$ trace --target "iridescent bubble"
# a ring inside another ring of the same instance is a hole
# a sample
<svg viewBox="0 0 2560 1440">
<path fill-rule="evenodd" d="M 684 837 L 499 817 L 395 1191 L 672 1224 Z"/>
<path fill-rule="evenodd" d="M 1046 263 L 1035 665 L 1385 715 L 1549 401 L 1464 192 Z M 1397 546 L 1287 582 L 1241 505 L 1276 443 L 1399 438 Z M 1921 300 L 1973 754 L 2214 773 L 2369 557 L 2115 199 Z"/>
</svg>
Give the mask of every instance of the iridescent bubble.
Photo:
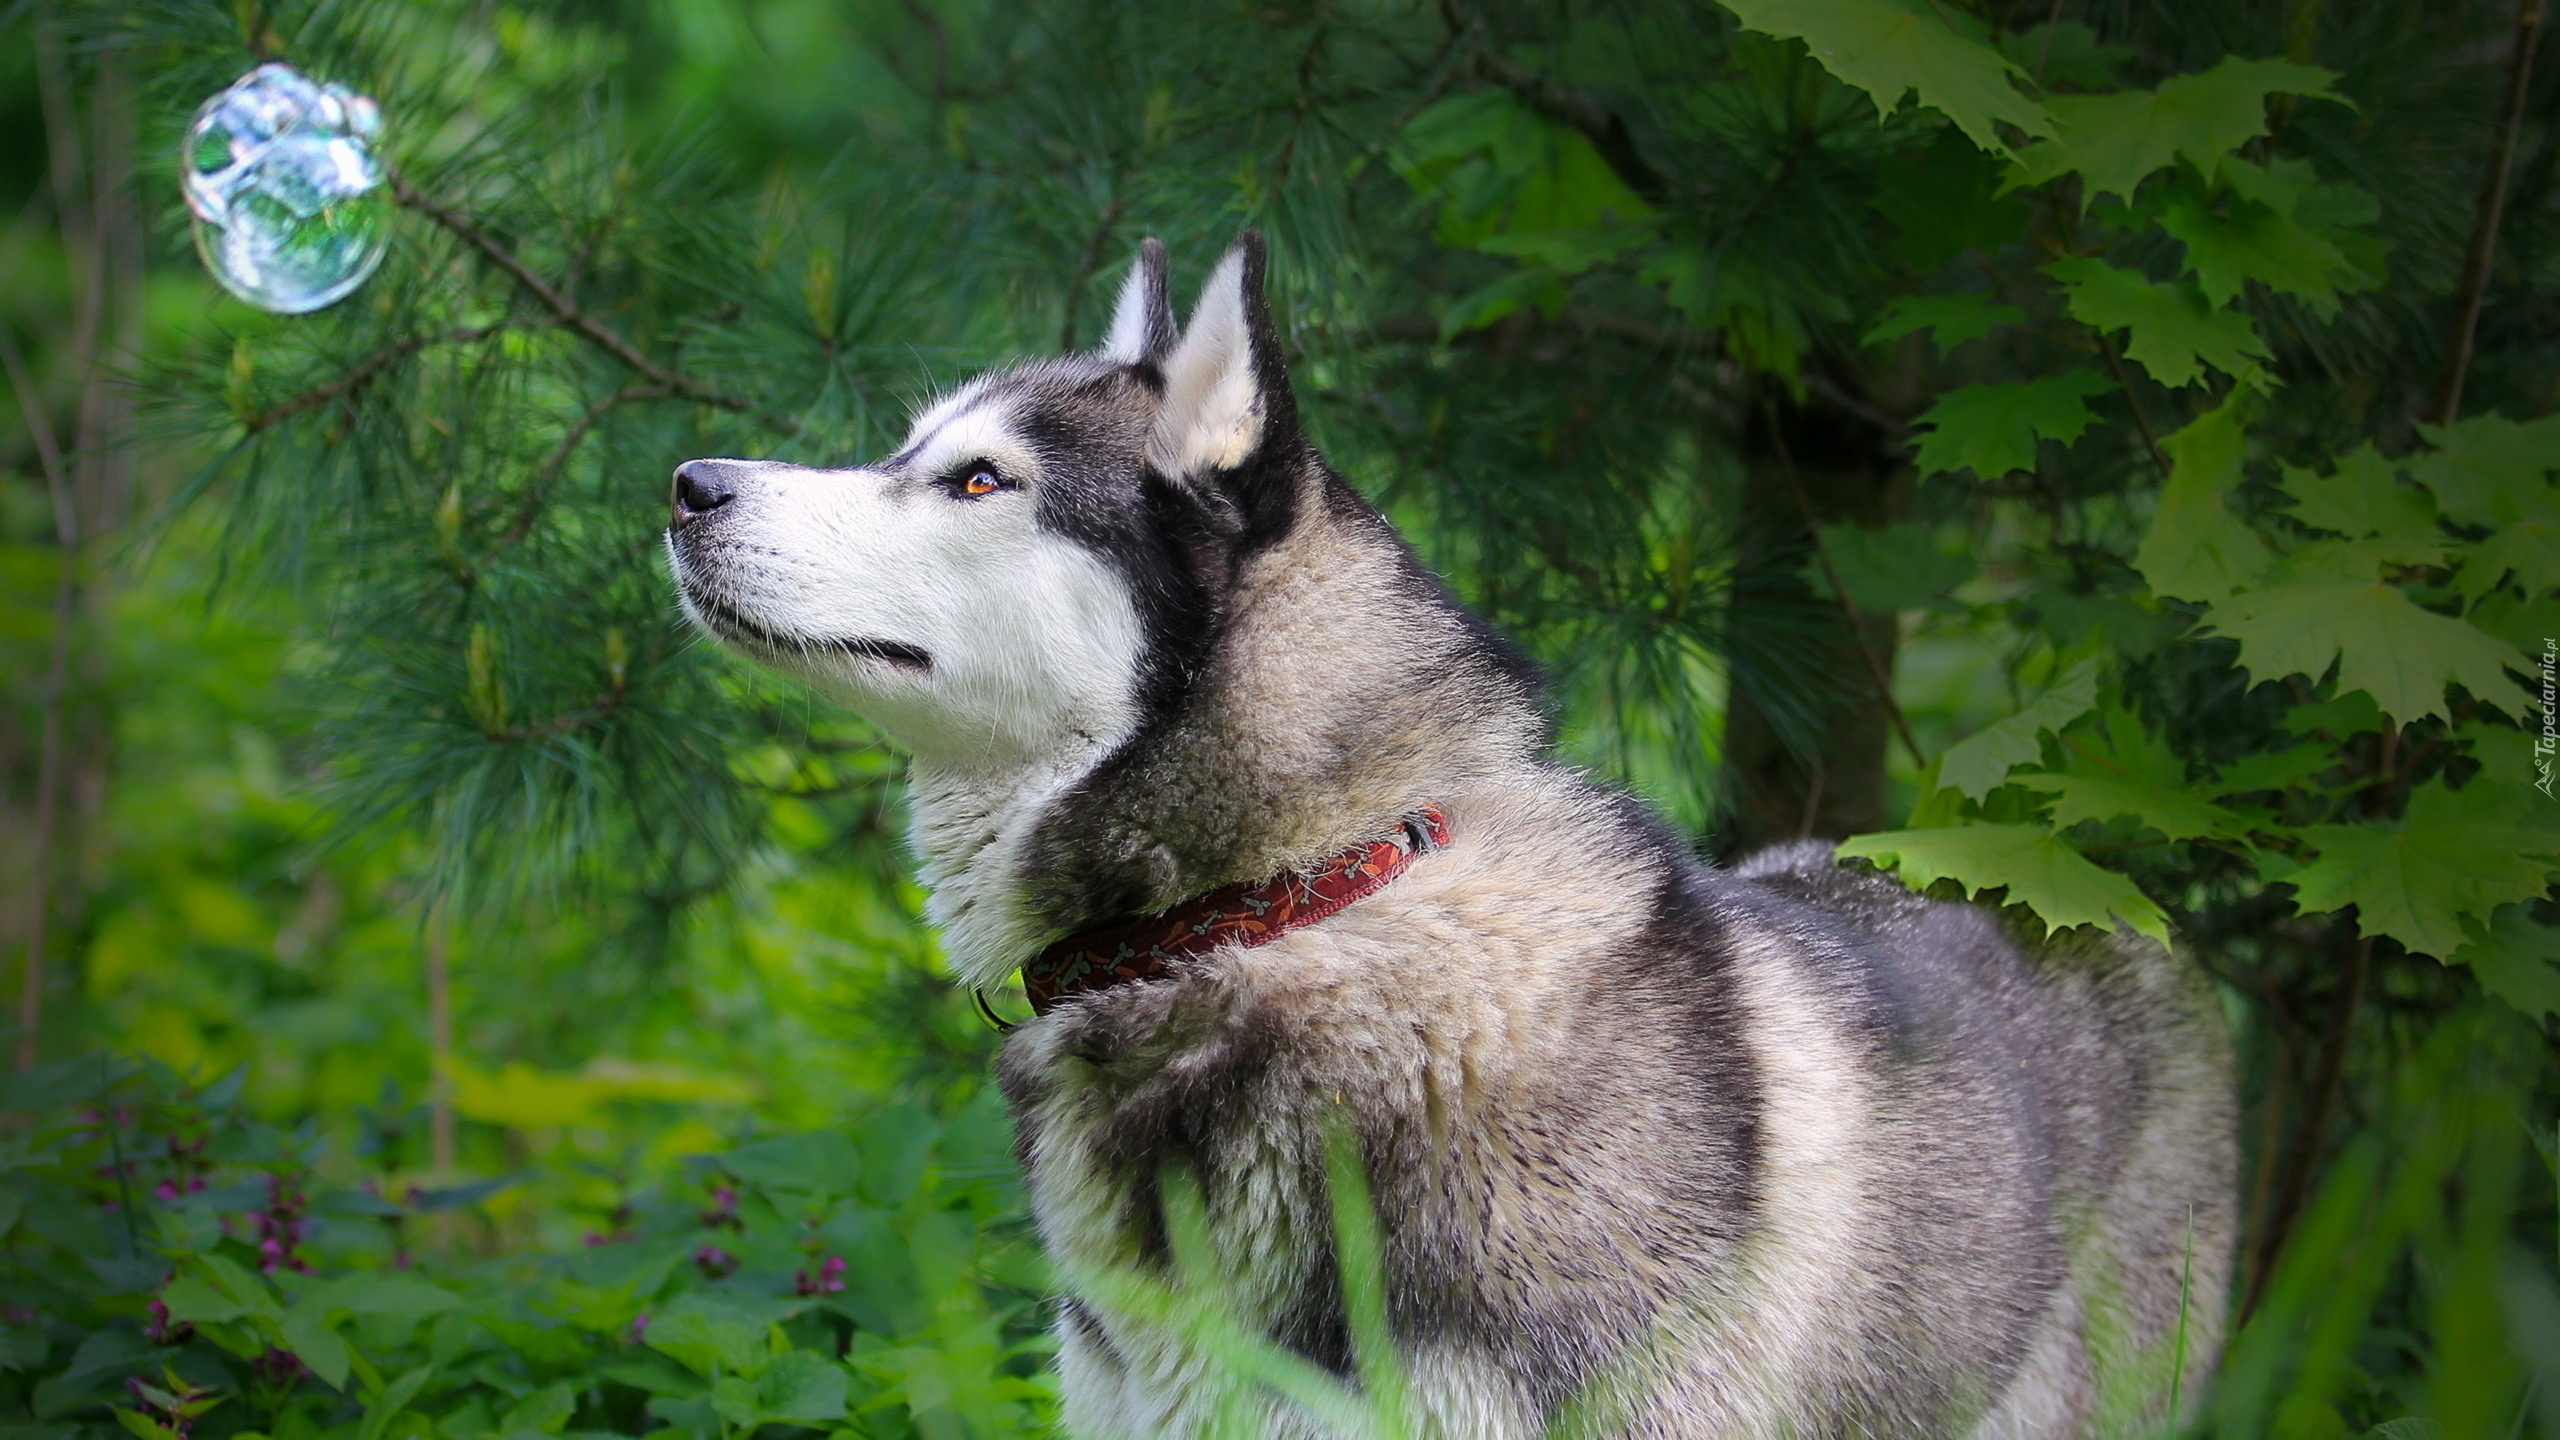
<svg viewBox="0 0 2560 1440">
<path fill-rule="evenodd" d="M 181 159 L 181 181 L 199 254 L 216 279 L 233 294 L 271 311 L 293 315 L 319 309 L 351 293 L 373 272 L 386 250 L 388 206 L 382 167 L 372 151 L 381 116 L 373 100 L 335 85 L 315 83 L 287 65 L 262 64 L 202 105 L 186 132 Z"/>
</svg>

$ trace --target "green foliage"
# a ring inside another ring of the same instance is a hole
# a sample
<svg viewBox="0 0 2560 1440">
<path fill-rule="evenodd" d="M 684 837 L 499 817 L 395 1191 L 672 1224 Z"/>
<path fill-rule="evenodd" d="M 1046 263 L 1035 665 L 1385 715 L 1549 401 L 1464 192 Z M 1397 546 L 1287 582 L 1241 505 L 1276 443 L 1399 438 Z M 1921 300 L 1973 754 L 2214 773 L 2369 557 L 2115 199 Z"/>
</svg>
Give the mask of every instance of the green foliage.
<svg viewBox="0 0 2560 1440">
<path fill-rule="evenodd" d="M 1803 40 L 1827 71 L 1844 83 L 1868 93 L 1879 116 L 1890 117 L 1908 94 L 1916 92 L 1920 104 L 1942 112 L 1968 138 L 1985 150 L 2005 148 L 1998 126 L 2008 125 L 2030 136 L 2052 136 L 2055 128 L 2043 107 L 2019 91 L 2012 81 L 2027 78 L 2025 71 L 2007 58 L 1971 40 L 1925 9 L 1877 0 L 1728 0 L 1727 6 L 1746 27 L 1767 34 Z"/>
<path fill-rule="evenodd" d="M 1567 753 L 1652 796 L 1711 844 L 1733 787 L 1720 749 L 1745 705 L 1791 749 L 1880 704 L 1836 615 L 1850 601 L 1917 745 L 1872 787 L 1896 807 L 1843 849 L 2051 926 L 2126 926 L 2188 947 L 2219 981 L 2243 1053 L 2254 1290 L 2204 1423 L 2227 1435 L 2560 1435 L 2551 1208 L 2517 1136 L 2551 1134 L 2560 934 L 2536 665 L 2560 619 L 2554 516 L 2547 120 L 2529 118 L 2463 420 L 2410 425 L 2407 392 L 2432 373 L 2511 16 L 2494 5 L 1999 7 L 1875 0 L 1732 4 L 1733 26 L 1676 7 L 648 6 L 152 4 L 54 5 L 80 94 L 121 54 L 149 157 L 202 95 L 271 53 L 381 96 L 402 177 L 478 235 L 404 205 L 385 271 L 349 303 L 289 322 L 209 299 L 182 242 L 152 252 L 150 561 L 85 625 L 75 726 L 113 742 L 55 952 L 53 1055 L 114 1041 L 200 1079 L 246 1063 L 210 1196 L 103 1209 L 109 1177 L 159 1176 L 115 1145 L 185 1131 L 179 1086 L 113 1069 L 114 1125 L 44 1108 L 1 1196 L 10 1424 L 171 1440 L 457 1440 L 549 1434 L 1002 1435 L 1044 1423 L 1029 1246 L 980 1078 L 991 1041 L 940 977 L 900 849 L 897 762 L 865 727 L 692 644 L 667 613 L 653 542 L 667 464 L 703 452 L 835 463 L 884 449 L 910 399 L 987 361 L 1089 341 L 1135 238 L 1164 234 L 1187 283 L 1242 222 L 1269 229 L 1303 407 L 1326 447 L 1467 597 L 1553 669 Z M 1165 1274 L 1071 1278 L 1090 1297 L 1196 1337 L 1233 1381 L 1237 1434 L 1273 1395 L 1351 1434 L 1399 1429 L 1382 1297 L 1348 1276 L 1357 1387 L 1256 1334 L 1227 1307 L 1177 1177 Z M 0 756 L 22 794 L 58 560 L 28 444 L 0 420 L 0 657 L 14 676 Z M 79 332 L 73 249 L 9 239 L 0 300 L 68 434 L 81 411 L 52 367 Z M 257 1271 L 261 1176 L 303 1184 L 322 1223 L 307 1273 Z M 439 933 L 452 971 L 453 1054 L 427 1041 L 422 956 Z M 0 25 L 14 121 L 42 127 L 23 26 Z M 418 1097 L 441 1074 L 453 1102 L 454 1167 L 429 1160 Z M 549 283 L 654 372 L 549 309 L 506 263 Z M 36 172 L 0 164 L 0 203 L 41 218 Z M 143 1336 L 150 1298 L 199 1318 L 180 1345 Z M 844 1292 L 789 1294 L 818 1255 L 845 1258 Z M 1334 1243 L 1375 1246 L 1346 1201 Z"/>
<path fill-rule="evenodd" d="M 2231 54 L 2203 73 L 2172 77 L 2151 90 L 2129 89 L 2101 95 L 2055 97 L 2048 103 L 2058 134 L 2045 144 L 2030 147 L 2018 156 L 2018 178 L 2026 184 L 2045 184 L 2065 175 L 2079 174 L 2090 199 L 2109 193 L 2130 202 L 2146 178 L 2182 160 L 2204 174 L 2215 173 L 2235 151 L 2266 133 L 2266 101 L 2275 93 L 2340 101 L 2327 85 L 2336 76 L 2322 69 L 2279 60 L 2253 60 Z"/>
<path fill-rule="evenodd" d="M 912 1109 L 871 1116 L 860 1150 L 831 1133 L 785 1135 L 685 1161 L 658 1180 L 613 1195 L 581 1246 L 478 1257 L 453 1252 L 452 1236 L 493 1191 L 400 1189 L 308 1132 L 259 1124 L 241 1109 L 243 1071 L 198 1092 L 156 1065 L 84 1059 L 21 1074 L 6 1089 L 13 1136 L 0 1162 L 19 1209 L 4 1230 L 9 1400 L 56 1436 L 96 1435 L 117 1424 L 147 1440 L 343 1436 L 358 1440 L 446 1440 L 655 1432 L 704 1440 L 819 1433 L 836 1439 L 1028 1432 L 1051 1414 L 1038 1301 L 1043 1277 L 1003 1165 L 1006 1125 L 986 1101 L 937 1117 Z"/>
<path fill-rule="evenodd" d="M 2078 438 L 2098 417 L 2085 405 L 2086 398 L 2113 389 L 2110 381 L 2084 369 L 2025 381 L 1981 383 L 1946 392 L 1913 423 L 1929 427 L 1920 439 L 1914 461 L 1925 475 L 1968 469 L 1981 478 L 1997 479 L 2013 471 L 2035 469 L 2039 439 L 2051 439 L 2067 445 Z"/>
</svg>

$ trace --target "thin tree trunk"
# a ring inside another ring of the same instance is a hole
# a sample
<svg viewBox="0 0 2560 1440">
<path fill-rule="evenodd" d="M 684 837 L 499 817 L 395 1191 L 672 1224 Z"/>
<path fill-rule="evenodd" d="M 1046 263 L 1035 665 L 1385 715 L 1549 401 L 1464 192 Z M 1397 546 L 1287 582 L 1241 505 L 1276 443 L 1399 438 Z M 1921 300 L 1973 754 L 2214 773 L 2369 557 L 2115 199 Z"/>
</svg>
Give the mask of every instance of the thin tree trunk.
<svg viewBox="0 0 2560 1440">
<path fill-rule="evenodd" d="M 27 926 L 14 1061 L 17 1071 L 32 1069 L 38 1059 L 44 994 L 47 929 L 58 802 L 63 770 L 63 715 L 69 667 L 71 631 L 76 615 L 79 554 L 76 500 L 64 471 L 61 454 L 40 397 L 12 335 L 0 325 L 0 361 L 15 392 L 47 482 L 59 549 L 50 653 L 41 721 L 33 853 L 25 908 Z"/>
<path fill-rule="evenodd" d="M 423 946 L 424 950 L 431 1070 L 430 1093 L 430 1167 L 437 1181 L 449 1180 L 456 1166 L 453 1105 L 453 1055 L 449 936 L 444 900 L 432 901 L 426 919 Z"/>
<path fill-rule="evenodd" d="M 2292 1228 L 2306 1205 L 2320 1165 L 2370 967 L 2373 940 L 2363 935 L 2352 943 L 2347 968 L 2323 1042 L 2301 1123 L 2293 1138 L 2272 1211 L 2249 1264 L 2250 1285 L 2241 1314 L 2253 1314 L 2281 1257 Z"/>
<path fill-rule="evenodd" d="M 1801 838 L 1836 838 L 1889 826 L 1886 760 L 1901 718 L 1889 694 L 1899 617 L 1863 611 L 1816 595 L 1799 571 L 1820 562 L 1816 526 L 1841 522 L 1874 528 L 1893 519 L 1903 465 L 1870 423 L 1836 415 L 1771 410 L 1764 415 L 1763 455 L 1747 472 L 1740 506 L 1743 534 L 1729 658 L 1734 678 L 1725 717 L 1720 848 L 1730 855 Z"/>
<path fill-rule="evenodd" d="M 2516 140 L 2520 130 L 2541 17 L 2542 0 L 2519 0 L 2515 30 L 2496 134 L 2475 205 L 2475 218 L 2456 295 L 2455 316 L 2431 411 L 2435 424 L 2450 424 L 2459 417 L 2462 394 L 2493 261 Z"/>
</svg>

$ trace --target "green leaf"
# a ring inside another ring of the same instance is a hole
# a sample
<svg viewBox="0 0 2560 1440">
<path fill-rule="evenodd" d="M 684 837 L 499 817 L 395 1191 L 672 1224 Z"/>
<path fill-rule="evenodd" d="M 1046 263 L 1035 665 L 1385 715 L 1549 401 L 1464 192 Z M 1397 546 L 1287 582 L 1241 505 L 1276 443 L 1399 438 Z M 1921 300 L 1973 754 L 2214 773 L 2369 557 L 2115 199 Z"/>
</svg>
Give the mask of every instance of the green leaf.
<svg viewBox="0 0 2560 1440">
<path fill-rule="evenodd" d="M 2291 553 L 2268 578 L 2268 582 L 2370 580 L 2382 579 L 2390 569 L 2414 565 L 2434 566 L 2444 563 L 2451 547 L 2441 540 L 2422 544 L 2376 537 L 2363 540 L 2319 540 Z"/>
<path fill-rule="evenodd" d="M 754 1382 L 738 1376 L 723 1376 L 713 1385 L 708 1398 L 712 1408 L 727 1424 L 751 1431 L 763 1422 L 757 1407 L 757 1388 Z"/>
<path fill-rule="evenodd" d="M 1932 341 L 1941 352 L 1949 351 L 1966 341 L 1984 336 L 1999 325 L 2020 323 L 2026 316 L 2017 306 L 1995 302 L 1980 294 L 1963 293 L 1951 295 L 1898 297 L 1891 305 L 1885 317 L 1862 337 L 1861 344 L 1879 345 L 1920 330 L 1932 331 Z"/>
<path fill-rule="evenodd" d="M 2502 525 L 2520 517 L 2550 495 L 2549 473 L 2560 464 L 2560 414 L 2520 424 L 2491 413 L 2444 427 L 2420 424 L 2417 430 L 2436 449 L 2405 462 L 2412 476 L 2432 489 L 2445 514 L 2463 524 Z"/>
<path fill-rule="evenodd" d="M 306 1304 L 296 1305 L 285 1312 L 279 1327 L 284 1345 L 315 1375 L 333 1388 L 343 1390 L 351 1367 L 350 1353 L 346 1342 L 336 1334 L 327 1311 Z"/>
<path fill-rule="evenodd" d="M 831 1131 L 808 1131 L 754 1143 L 730 1152 L 720 1158 L 720 1166 L 742 1181 L 764 1187 L 833 1196 L 852 1195 L 861 1176 L 861 1156 L 850 1139 Z"/>
<path fill-rule="evenodd" d="M 2233 194 L 2219 210 L 2202 191 L 2191 187 L 2174 197 L 2162 210 L 2161 226 L 2186 246 L 2187 262 L 2208 302 L 2219 308 L 2239 296 L 2247 280 L 2257 280 L 2273 291 L 2301 296 L 2323 318 L 2336 312 L 2337 278 L 2353 274 L 2347 258 L 2327 239 L 2261 202 Z"/>
<path fill-rule="evenodd" d="M 1970 557 L 1945 553 L 1926 529 L 1905 524 L 1872 531 L 1851 525 L 1823 526 L 1821 538 L 1852 604 L 1871 613 L 1924 609 L 1960 613 L 1965 607 L 1947 598 L 1948 593 L 1974 576 L 1978 567 Z M 1828 583 L 1817 563 L 1807 577 L 1818 585 Z"/>
<path fill-rule="evenodd" d="M 2338 763 L 2335 747 L 2327 742 L 2311 741 L 2281 749 L 2247 754 L 2224 769 L 2200 789 L 2204 794 L 2220 797 L 2286 789 Z"/>
<path fill-rule="evenodd" d="M 2539 653 L 2546 639 L 2560 636 L 2560 599 L 2546 597 L 2529 601 L 2518 599 L 2510 593 L 2501 591 L 2490 595 L 2476 606 L 2466 618 L 2486 632 L 2528 653 Z"/>
<path fill-rule="evenodd" d="M 2102 95 L 2050 97 L 2047 104 L 2059 133 L 2056 140 L 2029 148 L 2019 156 L 2020 179 L 2036 184 L 2073 171 L 2084 176 L 2085 199 L 2112 193 L 2130 202 L 2143 179 L 2183 157 L 2203 174 L 2214 174 L 2222 157 L 2266 132 L 2265 99 L 2279 92 L 2346 102 L 2328 89 L 2333 72 L 2280 60 L 2252 60 L 2228 55 L 2209 71 L 2170 78 L 2152 91 L 2131 90 Z"/>
<path fill-rule="evenodd" d="M 409 1406 L 434 1373 L 434 1365 L 425 1365 L 412 1370 L 389 1382 L 368 1405 L 356 1431 L 356 1440 L 379 1440 L 387 1426 Z"/>
<path fill-rule="evenodd" d="M 357 1316 L 384 1316 L 415 1320 L 461 1307 L 461 1298 L 419 1277 L 391 1272 L 362 1272 L 334 1278 L 304 1295 L 296 1307 L 322 1312 L 341 1310 Z"/>
<path fill-rule="evenodd" d="M 2520 801 L 2533 792 L 2501 778 L 2484 776 L 2457 792 L 2433 782 L 2415 788 L 2403 818 L 2393 825 L 2305 826 L 2302 835 L 2319 853 L 2317 860 L 2292 875 L 2298 909 L 2311 914 L 2356 905 L 2360 933 L 2391 936 L 2412 951 L 2442 958 L 2454 954 L 2466 941 L 2461 917 L 2487 918 L 2498 906 L 2533 898 L 2544 891 L 2551 858 L 2560 855 L 2560 829 L 2532 824 Z"/>
<path fill-rule="evenodd" d="M 2016 714 L 1989 726 L 1946 750 L 1938 761 L 1938 785 L 1956 789 L 1977 802 L 2003 782 L 2014 767 L 2041 757 L 2041 733 L 2060 730 L 2096 705 L 2097 661 L 2086 659 L 2065 672 L 2045 694 Z"/>
<path fill-rule="evenodd" d="M 2439 547 L 2444 537 L 2435 522 L 2436 508 L 2428 492 L 2400 481 L 2395 463 L 2385 458 L 2369 442 L 2337 460 L 2334 475 L 2325 478 L 2293 466 L 2283 466 L 2280 488 L 2296 501 L 2293 517 L 2304 525 L 2358 539 L 2377 536 L 2406 542 L 2412 546 Z"/>
<path fill-rule="evenodd" d="M 1916 465 L 1925 475 L 1968 468 L 1983 479 L 1997 479 L 2013 471 L 2035 469 L 2037 438 L 2051 438 L 2068 445 L 2097 419 L 2083 401 L 2113 387 L 2093 371 L 2075 370 L 2031 380 L 1977 384 L 1946 392 L 1913 423 L 1923 429 L 1917 441 Z"/>
<path fill-rule="evenodd" d="M 2012 84 L 2027 73 L 1988 46 L 1958 34 L 1943 20 L 1881 0 L 1722 0 L 1746 28 L 1779 37 L 1801 39 L 1831 76 L 1870 95 L 1881 118 L 1893 114 L 1907 93 L 1917 91 L 1920 104 L 1941 111 L 1983 151 L 2008 151 L 1995 126 L 2004 122 L 2031 136 L 2050 137 L 2057 132 L 2046 110 Z"/>
<path fill-rule="evenodd" d="M 649 1323 L 645 1343 L 708 1378 L 716 1373 L 751 1377 L 760 1372 L 770 1357 L 763 1340 L 762 1327 L 740 1309 L 707 1296 L 693 1295 L 683 1298 Z"/>
<path fill-rule="evenodd" d="M 111 1412 L 125 1428 L 140 1440 L 178 1440 L 177 1432 L 172 1428 L 148 1417 L 138 1411 L 122 1407 L 111 1407 Z"/>
<path fill-rule="evenodd" d="M 559 1434 L 575 1411 L 577 1385 L 564 1380 L 536 1390 L 517 1401 L 504 1412 L 496 1428 L 510 1436 L 532 1433 Z"/>
<path fill-rule="evenodd" d="M 1883 832 L 1852 837 L 1838 846 L 1837 854 L 1896 866 L 1905 884 L 1920 890 L 1942 878 L 1955 880 L 1971 894 L 2005 888 L 2008 903 L 2025 905 L 2049 926 L 2059 928 L 2087 924 L 2110 930 L 2119 922 L 2166 945 L 2170 938 L 2165 914 L 2126 877 L 2100 868 L 2043 826 L 1970 824 L 1948 828 Z"/>
<path fill-rule="evenodd" d="M 2171 473 L 2133 563 L 2157 596 L 2210 601 L 2230 594 L 2264 571 L 2271 557 L 2259 537 L 2228 510 L 2224 497 L 2240 481 L 2245 439 L 2237 396 L 2162 441 L 2162 450 L 2171 463 Z"/>
<path fill-rule="evenodd" d="M 2530 670 L 2520 652 L 2466 622 L 2422 609 L 2392 584 L 2366 579 L 2291 582 L 2231 597 L 2210 608 L 2199 623 L 2240 642 L 2240 662 L 2258 684 L 2297 673 L 2319 681 L 2334 660 L 2339 666 L 2339 690 L 2366 690 L 2384 713 L 2404 724 L 2427 715 L 2446 715 L 2445 688 L 2457 682 L 2482 701 L 2513 712 L 2521 699 L 2502 669 Z"/>
<path fill-rule="evenodd" d="M 2454 588 L 2467 598 L 2476 600 L 2511 576 L 2532 596 L 2560 586 L 2560 495 L 2547 494 L 2520 516 L 2499 526 L 2480 543 L 2454 578 Z"/>
<path fill-rule="evenodd" d="M 2067 771 L 2013 773 L 2009 783 L 2055 797 L 2050 816 L 2058 827 L 2129 816 L 2171 840 L 2241 835 L 2247 827 L 2240 817 L 2212 803 L 2186 781 L 2183 763 L 2130 712 L 2109 704 L 2090 727 L 2060 737 L 2071 761 Z"/>
<path fill-rule="evenodd" d="M 2537 923 L 2523 903 L 2499 907 L 2486 924 L 2468 916 L 2461 921 L 2466 943 L 2445 959 L 2446 963 L 2470 966 L 2484 990 L 2537 1021 L 2546 1015 L 2560 1015 L 2560 928 Z"/>
<path fill-rule="evenodd" d="M 2137 780 L 2103 774 L 2028 772 L 2011 776 L 2011 783 L 2056 797 L 2050 815 L 2057 825 L 2066 826 L 2087 820 L 2104 823 L 2120 816 L 2129 816 L 2172 841 L 2210 836 L 2234 836 L 2246 831 L 2242 818 L 2187 791 L 2161 789 Z"/>
<path fill-rule="evenodd" d="M 797 1350 L 778 1357 L 756 1382 L 756 1407 L 763 1418 L 773 1421 L 808 1424 L 841 1418 L 846 1414 L 847 1374 L 842 1366 L 818 1354 Z"/>
<path fill-rule="evenodd" d="M 2143 366 L 2161 385 L 2177 389 L 2201 379 L 2206 366 L 2236 378 L 2256 373 L 2255 361 L 2270 358 L 2246 314 L 2213 307 L 2192 285 L 2161 285 L 2092 257 L 2068 257 L 2045 266 L 2047 273 L 2063 286 L 2071 315 L 2102 333 L 2127 331 L 2126 357 Z"/>
<path fill-rule="evenodd" d="M 205 1280 L 191 1275 L 183 1275 L 168 1285 L 159 1297 L 168 1308 L 172 1322 L 221 1323 L 253 1313 L 254 1307 L 223 1293 Z"/>
</svg>

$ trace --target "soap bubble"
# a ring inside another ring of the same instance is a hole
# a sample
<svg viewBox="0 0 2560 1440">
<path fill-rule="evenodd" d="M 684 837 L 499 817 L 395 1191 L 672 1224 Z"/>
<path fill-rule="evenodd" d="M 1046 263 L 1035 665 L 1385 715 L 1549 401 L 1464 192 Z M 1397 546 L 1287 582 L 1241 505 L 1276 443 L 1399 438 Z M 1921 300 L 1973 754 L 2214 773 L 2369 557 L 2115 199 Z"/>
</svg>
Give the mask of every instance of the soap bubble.
<svg viewBox="0 0 2560 1440">
<path fill-rule="evenodd" d="M 388 236 L 384 169 L 372 151 L 381 116 L 373 100 L 336 85 L 315 83 L 287 65 L 272 63 L 257 67 L 200 107 L 185 135 L 180 174 L 197 247 L 208 269 L 229 292 L 271 311 L 297 315 L 331 304 L 360 286 L 382 260 Z"/>
</svg>

